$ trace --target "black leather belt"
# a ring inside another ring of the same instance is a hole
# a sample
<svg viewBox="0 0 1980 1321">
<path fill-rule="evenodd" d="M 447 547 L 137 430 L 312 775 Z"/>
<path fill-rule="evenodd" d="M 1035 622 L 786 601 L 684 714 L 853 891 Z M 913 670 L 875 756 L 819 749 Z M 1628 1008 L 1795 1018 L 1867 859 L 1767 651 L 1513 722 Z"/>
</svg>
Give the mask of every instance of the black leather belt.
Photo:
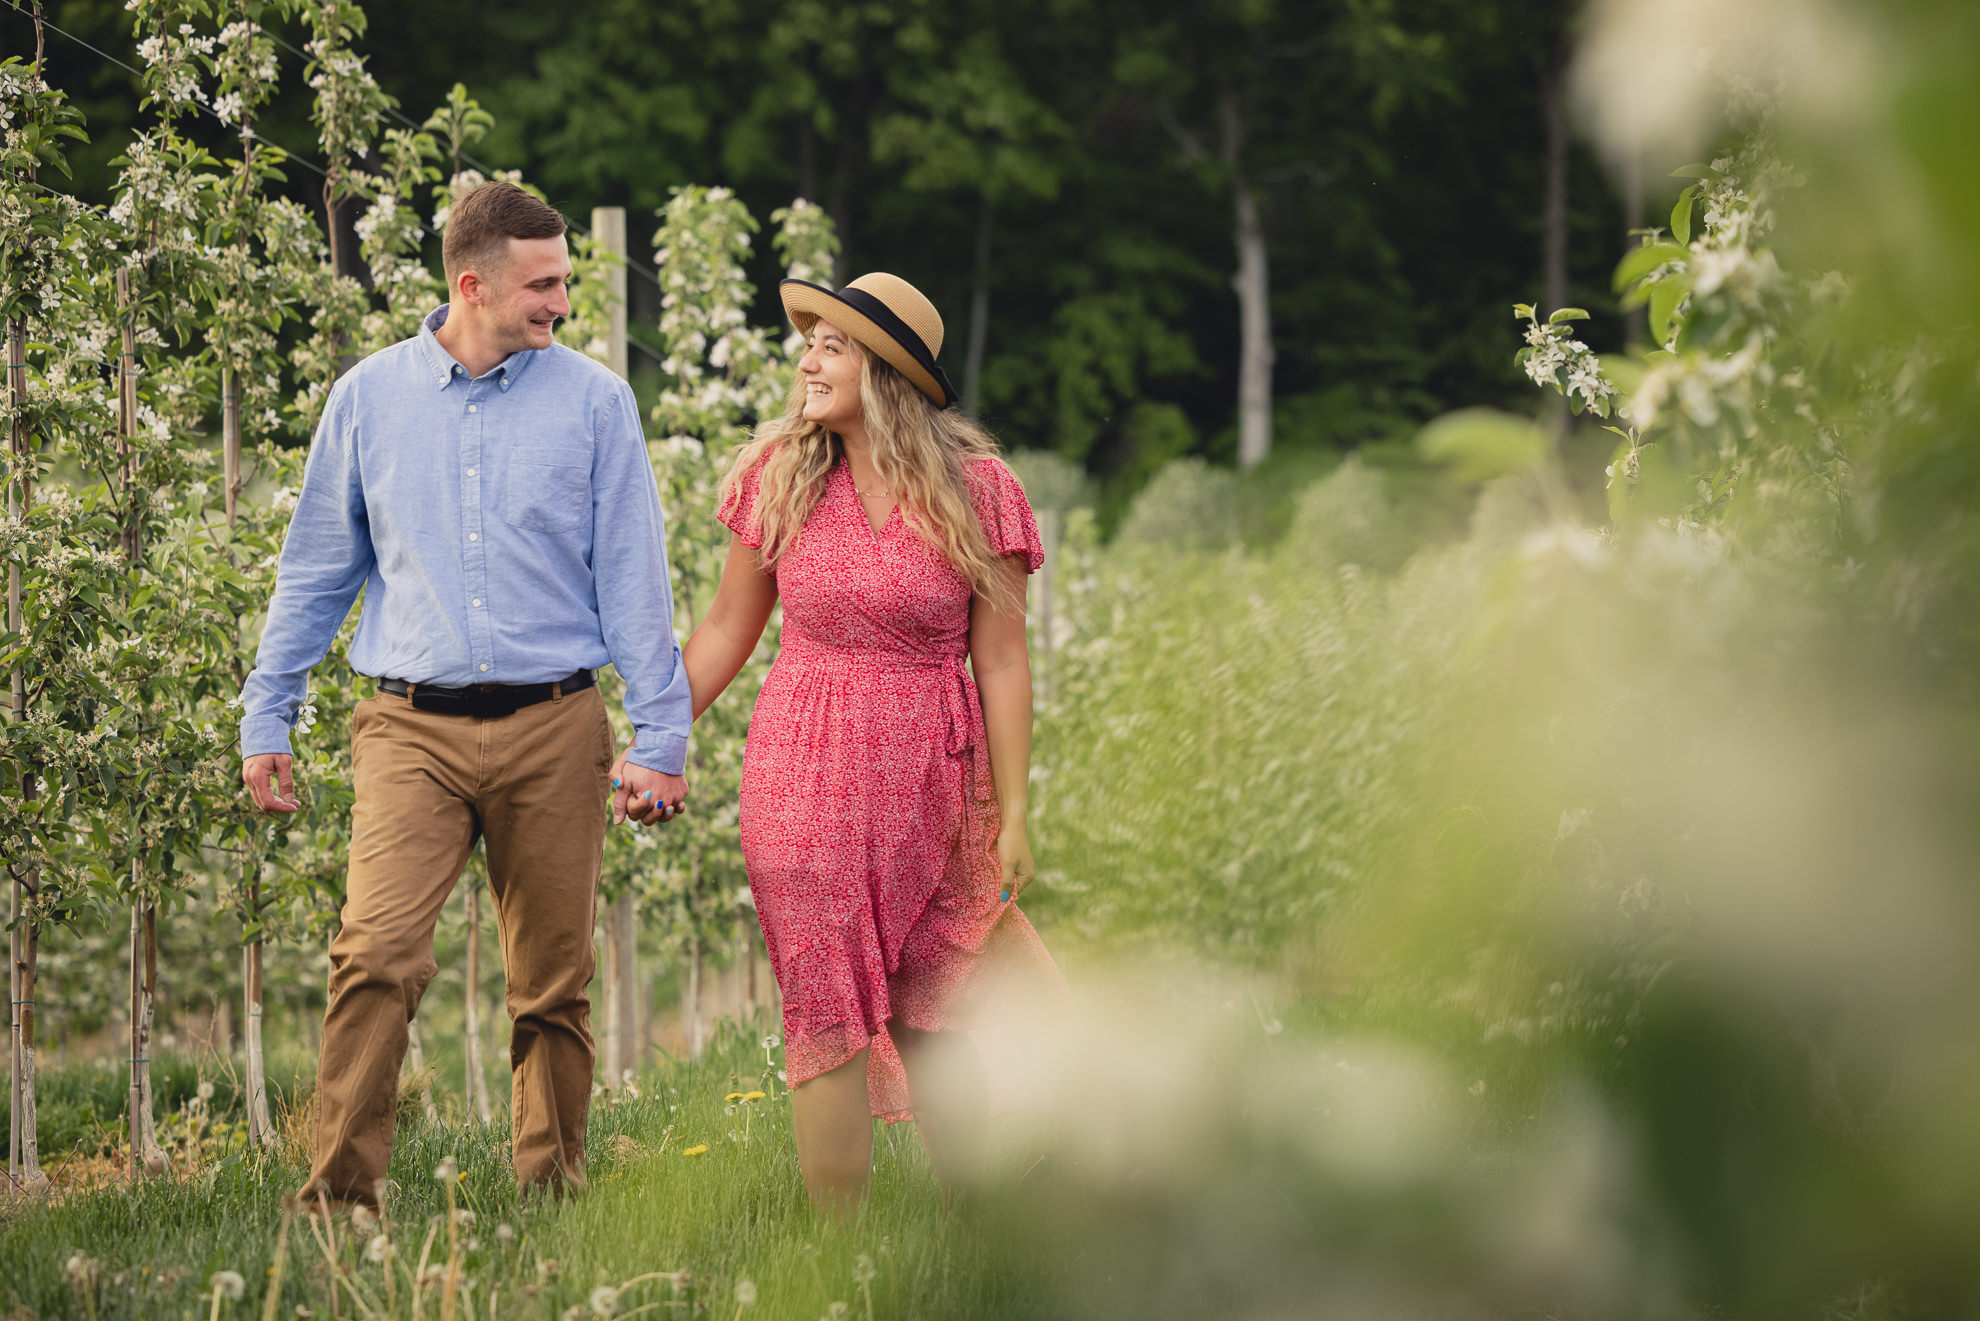
<svg viewBox="0 0 1980 1321">
<path fill-rule="evenodd" d="M 407 697 L 415 708 L 443 714 L 483 717 L 503 717 L 521 708 L 592 687 L 596 681 L 595 672 L 582 668 L 561 680 L 523 685 L 482 684 L 456 688 L 411 683 L 393 678 L 381 679 L 378 684 L 380 692 Z"/>
</svg>

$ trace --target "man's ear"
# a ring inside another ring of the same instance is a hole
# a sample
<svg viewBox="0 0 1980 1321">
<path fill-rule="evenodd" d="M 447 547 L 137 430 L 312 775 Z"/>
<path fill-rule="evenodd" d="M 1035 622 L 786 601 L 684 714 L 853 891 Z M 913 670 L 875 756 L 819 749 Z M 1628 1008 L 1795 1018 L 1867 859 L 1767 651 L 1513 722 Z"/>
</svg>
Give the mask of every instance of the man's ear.
<svg viewBox="0 0 1980 1321">
<path fill-rule="evenodd" d="M 488 292 L 487 284 L 474 269 L 470 268 L 461 272 L 452 282 L 454 296 L 461 302 L 470 306 L 482 306 L 487 302 Z"/>
</svg>

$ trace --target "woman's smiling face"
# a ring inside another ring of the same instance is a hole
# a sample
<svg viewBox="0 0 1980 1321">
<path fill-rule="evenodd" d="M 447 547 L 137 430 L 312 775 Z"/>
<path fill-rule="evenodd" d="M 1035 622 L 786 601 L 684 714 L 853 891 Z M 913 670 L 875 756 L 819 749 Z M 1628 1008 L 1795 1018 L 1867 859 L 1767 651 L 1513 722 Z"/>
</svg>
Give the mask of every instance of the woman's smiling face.
<svg viewBox="0 0 1980 1321">
<path fill-rule="evenodd" d="M 810 332 L 807 350 L 797 366 L 805 385 L 804 418 L 836 432 L 860 424 L 863 417 L 861 397 L 861 350 L 845 332 L 823 318 L 815 322 Z"/>
</svg>

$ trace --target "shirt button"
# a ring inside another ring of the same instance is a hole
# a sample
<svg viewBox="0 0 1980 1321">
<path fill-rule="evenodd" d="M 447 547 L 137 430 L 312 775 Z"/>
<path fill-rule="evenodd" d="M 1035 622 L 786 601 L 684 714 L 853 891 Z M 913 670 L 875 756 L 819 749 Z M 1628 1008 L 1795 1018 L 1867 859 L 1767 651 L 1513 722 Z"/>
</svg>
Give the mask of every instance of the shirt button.
<svg viewBox="0 0 1980 1321">
<path fill-rule="evenodd" d="M 483 601 L 479 598 L 474 598 L 471 603 L 475 607 L 480 607 Z"/>
<path fill-rule="evenodd" d="M 471 532 L 469 536 L 470 543 L 478 541 L 478 533 Z"/>
<path fill-rule="evenodd" d="M 466 475 L 472 477 L 477 475 L 477 469 L 472 467 L 466 468 Z"/>
<path fill-rule="evenodd" d="M 478 411 L 478 405 L 469 404 L 468 410 L 470 413 L 474 413 Z"/>
<path fill-rule="evenodd" d="M 479 670 L 482 672 L 486 672 L 489 668 L 488 664 L 484 663 L 479 666 Z"/>
</svg>

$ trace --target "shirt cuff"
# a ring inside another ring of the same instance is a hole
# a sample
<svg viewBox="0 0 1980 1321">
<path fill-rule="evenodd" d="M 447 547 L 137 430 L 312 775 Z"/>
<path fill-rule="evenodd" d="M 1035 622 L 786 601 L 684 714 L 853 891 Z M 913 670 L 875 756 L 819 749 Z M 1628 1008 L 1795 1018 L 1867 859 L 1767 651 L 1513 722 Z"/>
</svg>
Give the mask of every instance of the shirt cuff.
<svg viewBox="0 0 1980 1321">
<path fill-rule="evenodd" d="M 289 725 L 277 716 L 254 716 L 241 719 L 240 740 L 242 758 L 271 754 L 292 755 Z"/>
<path fill-rule="evenodd" d="M 667 733 L 659 730 L 642 729 L 636 731 L 635 746 L 625 754 L 629 762 L 659 773 L 676 776 L 684 775 L 688 741 L 686 736 Z"/>
</svg>

